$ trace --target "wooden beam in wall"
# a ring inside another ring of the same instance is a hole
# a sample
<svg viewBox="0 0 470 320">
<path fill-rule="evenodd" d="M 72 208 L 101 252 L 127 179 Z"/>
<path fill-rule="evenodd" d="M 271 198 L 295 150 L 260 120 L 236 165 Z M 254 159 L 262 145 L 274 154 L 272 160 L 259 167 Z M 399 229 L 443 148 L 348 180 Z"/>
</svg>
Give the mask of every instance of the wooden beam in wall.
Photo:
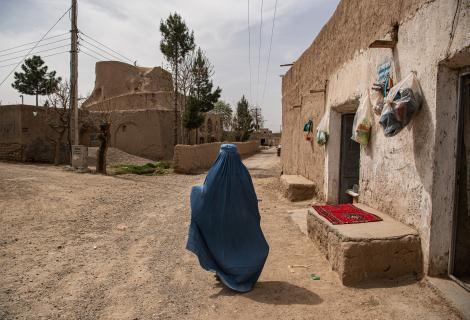
<svg viewBox="0 0 470 320">
<path fill-rule="evenodd" d="M 393 40 L 376 40 L 370 44 L 369 47 L 370 48 L 388 48 L 392 49 L 396 47 L 397 41 Z"/>
</svg>

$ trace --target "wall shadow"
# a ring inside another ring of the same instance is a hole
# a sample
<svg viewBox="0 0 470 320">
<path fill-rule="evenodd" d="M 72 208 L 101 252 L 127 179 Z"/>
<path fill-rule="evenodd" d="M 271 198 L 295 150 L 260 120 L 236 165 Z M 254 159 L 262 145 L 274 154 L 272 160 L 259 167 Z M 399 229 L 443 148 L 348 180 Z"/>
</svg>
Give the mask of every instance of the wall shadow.
<svg viewBox="0 0 470 320">
<path fill-rule="evenodd" d="M 304 288 L 282 281 L 263 281 L 257 283 L 252 291 L 242 295 L 249 299 L 263 304 L 280 305 L 316 305 L 321 303 L 324 301 L 318 295 Z M 217 285 L 222 288 L 219 292 L 211 296 L 212 299 L 220 296 L 233 296 L 241 294 L 226 287 L 220 283 Z"/>
<path fill-rule="evenodd" d="M 365 281 L 361 282 L 360 284 L 347 286 L 349 287 L 357 289 L 364 289 L 364 290 L 380 288 L 388 288 L 405 287 L 410 285 L 414 285 L 422 280 L 422 275 L 415 274 L 417 275 L 399 277 L 394 279 L 381 279 Z"/>
</svg>

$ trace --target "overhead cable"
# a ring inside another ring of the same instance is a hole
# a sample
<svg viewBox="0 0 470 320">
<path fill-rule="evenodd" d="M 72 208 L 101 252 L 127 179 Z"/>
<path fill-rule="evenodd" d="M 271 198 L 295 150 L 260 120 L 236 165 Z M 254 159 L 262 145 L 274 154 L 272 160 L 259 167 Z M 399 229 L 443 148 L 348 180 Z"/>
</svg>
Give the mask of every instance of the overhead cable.
<svg viewBox="0 0 470 320">
<path fill-rule="evenodd" d="M 53 25 L 41 38 L 35 45 L 35 46 L 30 49 L 30 50 L 23 58 L 8 74 L 0 83 L 0 86 L 2 86 L 5 82 L 16 69 L 30 54 L 39 44 L 52 30 L 62 19 L 71 9 L 71 7 L 67 9 Z"/>
<path fill-rule="evenodd" d="M 51 54 L 42 56 L 42 58 L 44 58 L 58 55 L 60 54 L 69 53 L 70 51 L 66 50 L 68 51 L 64 51 Z M 0 68 L 2 68 L 15 65 L 17 64 L 16 62 L 11 64 L 1 66 L 0 64 Z"/>
<path fill-rule="evenodd" d="M 58 49 L 66 47 L 69 47 L 69 44 L 64 45 L 60 46 L 59 46 L 47 49 L 34 52 L 29 53 L 28 57 L 29 56 L 34 55 L 40 53 L 46 52 Z M 15 57 L 2 60 L 0 60 L 0 64 L 2 62 L 14 60 L 22 58 L 24 56 L 17 56 Z"/>
<path fill-rule="evenodd" d="M 267 65 L 266 70 L 265 79 L 262 96 L 262 101 L 261 99 L 262 104 L 264 103 L 265 91 L 266 91 L 268 75 L 269 68 L 270 62 L 271 53 L 273 38 L 275 22 L 276 19 L 277 7 L 278 0 L 275 0 L 275 4 L 273 17 L 271 34 L 268 55 Z"/>
<path fill-rule="evenodd" d="M 102 59 L 98 58 L 95 56 L 86 52 L 87 51 L 80 50 L 79 53 L 82 53 L 88 56 L 97 60 L 98 61 L 102 61 Z"/>
<path fill-rule="evenodd" d="M 251 102 L 253 97 L 252 90 L 252 73 L 251 54 L 251 36 L 250 17 L 250 0 L 248 0 L 248 44 L 248 51 L 249 65 L 249 78 L 250 90 L 249 88 L 250 96 L 250 97 Z"/>
<path fill-rule="evenodd" d="M 80 47 L 86 48 L 88 50 L 99 56 L 100 56 L 106 60 L 111 60 L 110 58 L 91 48 L 85 45 L 81 44 Z"/>
<path fill-rule="evenodd" d="M 256 92 L 257 90 L 256 97 L 256 104 L 259 105 L 259 93 L 260 73 L 261 57 L 262 37 L 263 15 L 263 6 L 264 0 L 261 0 L 260 20 L 259 42 L 258 59 L 257 81 L 257 85 Z"/>
<path fill-rule="evenodd" d="M 112 57 L 117 60 L 119 61 L 123 60 L 121 58 L 117 57 L 108 51 L 99 47 L 88 41 L 85 39 L 81 38 L 79 39 L 86 43 L 90 45 L 96 49 L 101 51 Z"/>
<path fill-rule="evenodd" d="M 104 47 L 113 52 L 124 59 L 132 63 L 135 61 L 125 56 L 108 46 L 90 36 L 86 34 L 81 31 L 80 30 L 80 34 L 84 35 L 84 36 L 93 41 Z"/>
<path fill-rule="evenodd" d="M 0 52 L 10 51 L 11 50 L 22 47 L 37 43 L 38 42 L 29 42 L 31 43 L 27 43 L 13 47 L 6 49 L 4 49 L 0 50 Z M 54 36 L 49 37 L 42 39 L 43 41 L 55 38 L 66 35 L 70 34 L 68 32 L 66 33 Z"/>
<path fill-rule="evenodd" d="M 57 43 L 62 42 L 66 40 L 70 40 L 70 38 L 67 38 L 63 39 L 47 43 L 43 44 L 37 46 L 37 48 L 46 46 Z M 31 48 L 28 48 L 24 49 L 8 53 L 0 54 L 0 57 L 7 56 L 18 53 L 26 51 L 27 51 Z"/>
</svg>

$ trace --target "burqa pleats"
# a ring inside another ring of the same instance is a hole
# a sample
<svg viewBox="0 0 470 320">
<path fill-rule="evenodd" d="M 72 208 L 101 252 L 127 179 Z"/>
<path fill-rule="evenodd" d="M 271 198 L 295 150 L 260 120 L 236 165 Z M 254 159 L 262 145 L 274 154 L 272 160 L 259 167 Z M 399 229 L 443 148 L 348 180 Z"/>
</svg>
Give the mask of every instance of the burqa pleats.
<svg viewBox="0 0 470 320">
<path fill-rule="evenodd" d="M 244 292 L 250 291 L 260 276 L 269 251 L 269 247 L 261 230 L 257 198 L 249 172 L 241 161 L 235 145 L 223 143 L 217 159 L 210 170 L 202 186 L 193 186 L 191 194 L 191 221 L 188 238 L 187 249 L 197 255 L 200 265 L 205 269 L 216 273 L 224 284 L 235 291 Z"/>
</svg>

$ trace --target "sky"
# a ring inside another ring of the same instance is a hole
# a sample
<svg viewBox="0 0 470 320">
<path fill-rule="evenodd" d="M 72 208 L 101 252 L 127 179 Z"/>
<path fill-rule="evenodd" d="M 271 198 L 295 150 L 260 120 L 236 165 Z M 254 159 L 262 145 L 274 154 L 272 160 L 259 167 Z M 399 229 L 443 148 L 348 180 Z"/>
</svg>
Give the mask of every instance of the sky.
<svg viewBox="0 0 470 320">
<path fill-rule="evenodd" d="M 126 57 L 128 61 L 112 52 L 114 56 L 125 62 L 136 61 L 139 66 L 149 67 L 164 65 L 164 59 L 159 49 L 160 36 L 159 22 L 173 12 L 179 13 L 190 29 L 194 30 L 196 44 L 203 49 L 214 67 L 214 85 L 222 88 L 222 99 L 230 103 L 233 109 L 244 94 L 250 103 L 261 107 L 266 127 L 278 133 L 282 122 L 281 101 L 281 77 L 288 69 L 279 65 L 294 62 L 313 41 L 315 37 L 334 12 L 339 0 L 278 0 L 269 65 L 268 58 L 274 10 L 276 0 L 132 0 L 78 0 L 78 26 L 79 30 Z M 39 40 L 70 6 L 70 0 L 0 0 L 0 83 L 12 70 L 15 63 L 20 62 L 27 51 L 12 53 L 35 46 L 31 45 L 7 51 L 3 50 Z M 44 43 L 57 42 L 46 46 L 36 48 L 33 52 L 57 48 L 37 54 L 44 56 L 59 53 L 53 56 L 43 58 L 50 69 L 65 79 L 69 79 L 69 62 L 67 33 L 70 29 L 69 15 L 66 15 L 47 36 L 58 36 Z M 79 96 L 86 96 L 93 90 L 95 58 L 79 53 Z M 20 93 L 11 87 L 13 80 L 12 74 L 0 87 L 0 100 L 2 104 L 21 103 Z M 24 96 L 24 104 L 34 104 L 36 99 L 32 96 Z M 82 40 L 82 44 L 107 57 L 109 56 Z M 83 47 L 82 51 L 104 60 L 101 56 Z M 250 3 L 250 24 L 248 24 L 248 3 Z M 260 37 L 261 15 L 262 13 L 261 44 Z M 250 78 L 250 59 L 251 63 L 251 83 Z"/>
</svg>

